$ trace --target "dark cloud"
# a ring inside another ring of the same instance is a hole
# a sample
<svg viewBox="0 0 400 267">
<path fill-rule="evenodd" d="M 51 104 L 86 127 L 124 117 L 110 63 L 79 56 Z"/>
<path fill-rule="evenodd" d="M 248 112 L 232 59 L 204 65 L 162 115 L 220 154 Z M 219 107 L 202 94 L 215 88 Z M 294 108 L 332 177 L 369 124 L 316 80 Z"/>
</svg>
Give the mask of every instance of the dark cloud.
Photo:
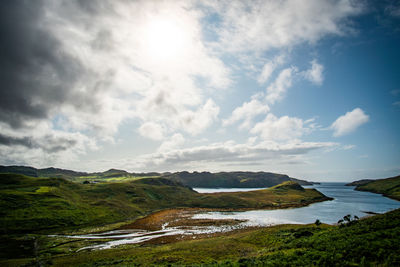
<svg viewBox="0 0 400 267">
<path fill-rule="evenodd" d="M 49 118 L 61 105 L 70 105 L 77 109 L 85 109 L 94 112 L 100 108 L 95 101 L 90 101 L 95 95 L 99 83 L 83 92 L 74 89 L 77 82 L 84 78 L 90 77 L 90 71 L 84 68 L 79 60 L 70 53 L 62 40 L 57 39 L 49 29 L 53 22 L 46 16 L 46 4 L 43 0 L 31 1 L 16 0 L 10 1 L 0 1 L 0 121 L 6 123 L 14 128 L 21 128 L 29 121 Z M 66 1 L 67 5 L 60 1 L 61 8 L 65 4 L 65 10 L 59 11 L 70 14 L 75 11 L 85 18 L 86 23 L 90 21 L 89 13 L 82 12 L 96 12 L 95 4 L 91 1 Z M 100 33 L 101 47 L 105 47 L 107 33 Z"/>
<path fill-rule="evenodd" d="M 49 153 L 55 153 L 68 150 L 72 148 L 77 145 L 78 141 L 74 139 L 64 138 L 58 138 L 51 136 L 47 136 L 43 139 L 47 144 L 47 146 L 44 146 L 44 150 Z"/>
<path fill-rule="evenodd" d="M 77 145 L 78 141 L 72 138 L 60 137 L 53 136 L 51 135 L 47 135 L 43 137 L 38 140 L 34 140 L 33 138 L 27 136 L 23 137 L 16 137 L 5 135 L 0 133 L 0 145 L 7 146 L 16 146 L 16 145 L 25 147 L 30 149 L 35 148 L 39 148 L 43 150 L 48 153 L 55 153 L 68 150 Z"/>
<path fill-rule="evenodd" d="M 27 137 L 17 138 L 18 137 L 7 136 L 0 133 L 0 145 L 10 146 L 17 145 L 25 146 L 26 147 L 31 148 L 35 147 L 35 145 L 31 138 Z"/>
</svg>

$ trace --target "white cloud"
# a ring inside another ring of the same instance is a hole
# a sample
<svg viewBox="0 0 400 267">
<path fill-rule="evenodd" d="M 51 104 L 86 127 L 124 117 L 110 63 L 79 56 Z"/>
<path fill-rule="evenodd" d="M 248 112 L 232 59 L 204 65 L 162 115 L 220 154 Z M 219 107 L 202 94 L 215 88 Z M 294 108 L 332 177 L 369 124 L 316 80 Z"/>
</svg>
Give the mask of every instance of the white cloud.
<svg viewBox="0 0 400 267">
<path fill-rule="evenodd" d="M 258 100 L 255 98 L 249 102 L 245 102 L 242 106 L 238 107 L 233 111 L 231 116 L 227 119 L 223 121 L 223 125 L 225 126 L 233 124 L 241 120 L 244 120 L 243 124 L 242 122 L 241 128 L 246 128 L 250 127 L 250 125 L 253 119 L 258 115 L 262 114 L 266 114 L 269 110 L 269 109 L 268 105 L 262 103 Z"/>
<path fill-rule="evenodd" d="M 353 145 L 343 145 L 342 148 L 344 150 L 350 150 L 355 148 L 357 146 Z"/>
<path fill-rule="evenodd" d="M 400 101 L 397 101 L 392 104 L 395 106 L 396 106 L 400 107 Z"/>
<path fill-rule="evenodd" d="M 163 142 L 160 146 L 158 150 L 160 152 L 166 152 L 177 149 L 178 148 L 182 145 L 184 144 L 185 140 L 182 134 L 178 133 L 175 134 L 167 140 Z"/>
<path fill-rule="evenodd" d="M 61 129 L 67 133 L 78 132 L 96 141 L 111 141 L 124 120 L 135 118 L 145 122 L 138 131 L 147 137 L 157 140 L 162 139 L 164 134 L 182 130 L 195 134 L 205 130 L 217 117 L 219 109 L 208 94 L 227 87 L 231 84 L 230 70 L 217 56 L 210 46 L 206 46 L 203 41 L 201 19 L 203 15 L 200 10 L 193 8 L 193 3 L 182 1 L 111 1 L 91 2 L 71 0 L 50 1 L 46 0 L 38 4 L 25 3 L 20 5 L 23 12 L 17 9 L 16 14 L 30 14 L 20 20 L 29 33 L 33 30 L 32 36 L 44 36 L 40 50 L 46 51 L 40 60 L 27 58 L 25 64 L 35 66 L 39 61 L 44 70 L 26 76 L 28 87 L 20 89 L 28 106 L 21 108 L 20 114 L 11 114 L 16 118 L 24 118 L 20 124 L 28 129 L 29 124 L 48 123 L 51 129 Z M 36 117 L 25 119 L 26 115 L 22 109 L 29 110 L 33 108 L 40 111 Z M 37 51 L 29 46 L 31 42 L 27 42 L 27 51 Z M 29 132 L 26 137 L 35 138 L 35 133 Z M 202 87 L 197 84 L 198 78 L 203 81 Z M 4 115 L 0 120 L 9 123 L 16 120 L 3 120 Z M 30 13 L 30 6 L 35 7 L 34 12 Z M 22 97 L 11 95 L 17 100 Z M 37 88 L 29 85 L 38 84 Z"/>
<path fill-rule="evenodd" d="M 213 100 L 209 99 L 204 105 L 194 112 L 189 110 L 185 111 L 180 114 L 179 119 L 181 127 L 180 128 L 185 131 L 194 135 L 201 133 L 205 129 L 209 127 L 217 118 L 220 110 Z"/>
<path fill-rule="evenodd" d="M 303 163 L 301 156 L 306 154 L 314 150 L 336 146 L 336 143 L 324 142 L 293 142 L 285 144 L 280 144 L 273 142 L 263 142 L 256 144 L 238 144 L 232 141 L 221 143 L 217 143 L 209 145 L 170 151 L 161 151 L 156 153 L 145 155 L 134 162 L 134 168 L 153 170 L 164 170 L 191 169 L 205 166 L 208 170 L 217 164 L 220 167 L 224 165 L 230 167 L 234 165 L 243 167 L 244 165 L 255 166 L 262 164 L 264 166 L 281 161 L 287 161 Z"/>
<path fill-rule="evenodd" d="M 344 34 L 349 30 L 345 20 L 350 16 L 358 14 L 362 11 L 362 7 L 359 1 L 343 0 L 335 0 L 331 1 L 315 0 L 300 1 L 294 0 L 287 0 L 283 1 L 223 1 L 219 2 L 211 1 L 207 2 L 222 18 L 221 26 L 217 29 L 222 43 L 221 47 L 226 50 L 235 51 L 263 51 L 275 48 L 291 47 L 304 42 L 315 43 L 323 37 L 331 34 L 340 35 Z"/>
<path fill-rule="evenodd" d="M 282 55 L 278 55 L 280 56 L 277 56 L 272 60 L 268 62 L 264 65 L 260 74 L 257 80 L 259 84 L 263 84 L 267 82 L 273 72 L 276 68 L 277 67 L 283 64 L 285 60 L 285 57 Z"/>
<path fill-rule="evenodd" d="M 319 64 L 315 59 L 311 61 L 311 68 L 303 73 L 304 77 L 313 83 L 317 85 L 321 85 L 324 79 L 323 74 L 324 69 L 323 65 Z"/>
<path fill-rule="evenodd" d="M 275 81 L 269 86 L 268 87 L 266 91 L 267 91 L 266 98 L 269 103 L 273 104 L 278 101 L 282 99 L 285 95 L 288 88 L 292 87 L 292 78 L 293 74 L 298 70 L 294 67 L 290 67 L 285 69 L 281 71 Z"/>
<path fill-rule="evenodd" d="M 369 121 L 369 116 L 365 114 L 363 110 L 359 108 L 355 108 L 355 109 L 339 117 L 330 127 L 334 131 L 333 136 L 337 137 L 345 135 L 350 133 L 354 131 L 359 127 Z"/>
<path fill-rule="evenodd" d="M 147 122 L 143 124 L 142 124 L 139 129 L 139 133 L 144 137 L 149 138 L 155 140 L 162 140 L 164 137 L 164 130 L 161 125 L 158 124 L 153 122 Z"/>
<path fill-rule="evenodd" d="M 183 135 L 178 133 L 200 134 L 217 121 L 220 108 L 214 101 L 215 92 L 224 92 L 233 82 L 232 71 L 234 67 L 228 66 L 222 61 L 224 54 L 248 56 L 249 62 L 253 62 L 254 55 L 272 49 L 289 49 L 299 43 L 314 43 L 329 34 L 345 34 L 347 29 L 346 18 L 359 12 L 361 8 L 352 0 L 266 1 L 208 1 L 111 1 L 45 0 L 37 4 L 24 3 L 25 13 L 17 9 L 16 15 L 28 13 L 34 17 L 24 16 L 13 20 L 24 23 L 29 33 L 37 39 L 41 38 L 38 47 L 23 46 L 23 51 L 43 52 L 44 56 L 19 65 L 35 66 L 40 62 L 40 71 L 26 75 L 27 84 L 37 83 L 37 89 L 29 86 L 20 90 L 26 94 L 16 94 L 16 100 L 23 98 L 22 114 L 14 113 L 15 104 L 3 113 L 0 119 L 9 125 L 0 127 L 0 158 L 5 162 L 34 164 L 39 166 L 69 162 L 87 151 L 93 150 L 104 141 L 112 141 L 124 120 L 140 120 L 140 127 L 134 131 L 148 138 L 163 142 L 156 153 L 140 158 L 145 167 L 171 163 L 179 167 L 179 162 L 211 162 L 215 159 L 227 163 L 246 161 L 256 164 L 267 158 L 293 157 L 311 150 L 332 145 L 327 143 L 303 143 L 282 145 L 272 144 L 255 144 L 260 138 L 251 138 L 246 146 L 230 142 L 195 148 L 178 150 L 185 142 Z M 269 106 L 262 102 L 273 104 L 284 98 L 286 92 L 292 85 L 293 76 L 298 73 L 296 68 L 290 67 L 281 71 L 273 82 L 266 89 L 265 99 L 255 98 L 234 110 L 231 117 L 222 122 L 227 125 L 242 121 L 241 127 L 249 127 L 256 116 L 269 112 Z M 313 128 L 311 124 L 298 118 L 282 117 L 278 118 L 270 114 L 264 121 L 256 125 L 252 131 L 267 140 L 291 140 L 302 136 Z M 248 68 L 258 75 L 258 83 L 263 84 L 269 81 L 273 72 L 284 63 L 284 56 L 279 56 L 266 63 L 261 59 Z M 220 16 L 214 26 L 215 41 L 204 41 L 203 18 L 209 14 Z M 310 71 L 310 79 L 317 83 L 323 81 L 322 70 L 318 69 L 319 64 L 315 61 Z M 24 120 L 20 129 L 16 130 L 10 126 L 14 118 Z M 25 7 L 39 7 L 32 10 Z M 10 90 L 5 93 L 14 96 Z M 197 9 L 200 4 L 204 9 Z"/>
<path fill-rule="evenodd" d="M 267 140 L 292 140 L 300 137 L 307 133 L 311 132 L 312 128 L 307 125 L 302 119 L 293 117 L 283 116 L 279 118 L 272 114 L 268 114 L 264 120 L 264 121 L 258 123 L 251 129 L 251 133 L 255 134 L 259 134 L 262 139 Z"/>
</svg>

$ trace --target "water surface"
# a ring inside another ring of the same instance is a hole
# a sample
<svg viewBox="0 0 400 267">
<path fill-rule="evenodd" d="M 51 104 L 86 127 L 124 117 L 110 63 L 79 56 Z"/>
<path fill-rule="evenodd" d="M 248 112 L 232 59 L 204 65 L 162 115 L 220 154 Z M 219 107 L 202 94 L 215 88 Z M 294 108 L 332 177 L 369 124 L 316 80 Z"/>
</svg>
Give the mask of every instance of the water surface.
<svg viewBox="0 0 400 267">
<path fill-rule="evenodd" d="M 368 192 L 355 191 L 353 186 L 347 186 L 343 183 L 321 183 L 321 184 L 310 186 L 303 186 L 306 188 L 314 188 L 326 195 L 335 199 L 335 200 L 316 203 L 306 207 L 288 209 L 272 210 L 257 210 L 241 212 L 211 212 L 195 215 L 194 218 L 215 219 L 248 219 L 246 224 L 252 226 L 257 225 L 264 226 L 289 223 L 298 224 L 314 223 L 317 219 L 324 223 L 333 224 L 347 214 L 356 215 L 361 218 L 369 214 L 365 212 L 383 213 L 400 207 L 400 202 L 384 197 L 381 195 Z"/>
<path fill-rule="evenodd" d="M 194 188 L 192 189 L 199 193 L 212 193 L 229 192 L 241 192 L 252 191 L 262 189 L 266 189 L 264 188 Z"/>
<path fill-rule="evenodd" d="M 400 208 L 400 202 L 384 197 L 381 195 L 367 192 L 355 191 L 353 186 L 347 186 L 343 183 L 322 183 L 322 184 L 311 186 L 304 186 L 307 188 L 315 188 L 327 196 L 334 198 L 335 200 L 316 203 L 306 207 L 298 208 L 274 210 L 256 210 L 240 212 L 204 212 L 193 215 L 192 219 L 230 219 L 244 221 L 234 225 L 178 227 L 169 227 L 167 222 L 160 231 L 147 231 L 138 229 L 110 231 L 109 232 L 85 235 L 67 236 L 65 237 L 89 240 L 94 240 L 98 239 L 101 243 L 84 247 L 80 249 L 105 249 L 125 244 L 129 244 L 140 243 L 165 236 L 180 235 L 185 236 L 190 235 L 194 238 L 200 234 L 207 234 L 221 232 L 226 232 L 251 226 L 268 226 L 280 224 L 304 224 L 313 223 L 318 219 L 324 223 L 333 224 L 347 214 L 356 215 L 360 218 L 366 216 L 371 212 L 377 213 L 381 213 Z M 244 191 L 244 188 L 230 188 L 229 191 L 218 191 L 228 189 L 207 189 L 207 193 L 218 192 L 227 192 Z M 110 240 L 106 242 L 100 240 L 105 238 Z M 247 188 L 246 191 L 253 190 Z M 198 192 L 202 190 L 194 189 Z"/>
</svg>

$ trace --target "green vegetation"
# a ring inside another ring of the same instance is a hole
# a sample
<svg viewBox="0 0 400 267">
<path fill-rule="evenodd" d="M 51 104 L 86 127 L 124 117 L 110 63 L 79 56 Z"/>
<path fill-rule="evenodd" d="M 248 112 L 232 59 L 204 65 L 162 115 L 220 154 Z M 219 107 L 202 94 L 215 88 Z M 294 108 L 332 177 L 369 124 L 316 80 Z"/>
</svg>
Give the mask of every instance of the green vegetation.
<svg viewBox="0 0 400 267">
<path fill-rule="evenodd" d="M 59 178 L 36 178 L 13 174 L 0 174 L 0 208 L 1 212 L 0 225 L 3 233 L 36 232 L 43 230 L 57 230 L 81 226 L 88 226 L 105 224 L 135 218 L 161 209 L 181 207 L 214 208 L 224 209 L 255 208 L 270 208 L 300 206 L 329 199 L 314 189 L 305 189 L 291 181 L 270 189 L 248 192 L 209 194 L 200 194 L 176 182 L 162 178 L 148 178 L 121 183 L 78 184 Z"/>
<path fill-rule="evenodd" d="M 267 189 L 247 192 L 200 194 L 190 188 L 170 179 L 160 178 L 135 179 L 127 182 L 93 183 L 75 183 L 61 178 L 42 178 L 13 174 L 0 174 L 0 224 L 1 228 L 0 257 L 0 266 L 42 265 L 69 266 L 100 266 L 119 265 L 124 266 L 147 265 L 174 265 L 271 266 L 400 266 L 400 210 L 359 220 L 351 215 L 345 216 L 338 226 L 325 225 L 318 220 L 308 225 L 283 225 L 266 228 L 240 230 L 210 238 L 174 242 L 161 245 L 147 244 L 126 245 L 107 250 L 75 252 L 91 241 L 46 236 L 51 233 L 91 232 L 117 228 L 129 222 L 158 210 L 181 207 L 214 208 L 229 210 L 241 209 L 279 208 L 304 205 L 329 198 L 314 189 L 305 189 L 295 182 L 289 181 Z M 398 177 L 378 181 L 379 188 L 393 193 L 398 186 Z"/>
<path fill-rule="evenodd" d="M 400 200 L 400 176 L 395 176 L 397 177 L 385 178 L 387 179 L 372 180 L 366 183 L 360 185 L 355 188 L 355 190 L 372 192 L 375 193 L 383 194 L 383 195 L 393 199 Z"/>
<path fill-rule="evenodd" d="M 62 178 L 70 181 L 79 182 L 89 181 L 92 182 L 126 181 L 136 180 L 145 177 L 158 177 L 162 174 L 156 173 L 129 173 L 123 170 L 111 169 L 107 171 L 103 172 L 88 173 L 84 172 L 77 172 L 75 171 L 56 168 L 52 168 L 37 169 L 32 167 L 22 166 L 0 166 L 0 173 L 8 173 L 19 174 L 28 176 L 33 177 L 39 177 L 58 178 Z"/>
<path fill-rule="evenodd" d="M 357 186 L 366 184 L 374 180 L 368 179 L 361 179 L 363 180 L 359 180 L 346 184 L 346 186 Z"/>
<path fill-rule="evenodd" d="M 196 196 L 197 193 L 188 188 L 164 179 L 157 180 L 158 185 L 152 185 L 151 182 L 144 183 L 139 180 L 134 182 L 124 183 L 79 184 L 58 178 L 35 178 L 13 174 L 0 174 L 0 204 L 1 216 L 0 221 L 1 231 L 5 234 L 27 232 L 31 233 L 46 230 L 62 230 L 76 227 L 100 225 L 133 218 L 164 208 L 179 206 L 182 201 L 187 201 Z"/>
<path fill-rule="evenodd" d="M 293 181 L 303 185 L 309 185 L 313 184 L 306 181 L 293 178 L 286 175 L 266 172 L 221 172 L 217 173 L 203 172 L 194 172 L 192 173 L 184 171 L 170 174 L 168 175 L 164 175 L 165 178 L 170 179 L 191 187 L 214 188 L 255 188 L 270 187 L 288 181 Z"/>
<path fill-rule="evenodd" d="M 44 265 L 65 266 L 107 266 L 112 265 L 121 266 L 182 265 L 199 266 L 203 264 L 210 266 L 400 266 L 400 209 L 391 212 L 356 221 L 344 227 L 312 224 L 308 225 L 282 225 L 266 228 L 247 230 L 207 239 L 184 241 L 162 245 L 129 245 L 107 250 L 74 252 L 68 252 L 69 248 L 75 251 L 79 244 L 63 240 L 53 241 L 39 240 L 41 257 L 29 258 L 0 262 L 4 265 L 9 265 L 27 263 L 33 264 L 39 262 Z"/>
<path fill-rule="evenodd" d="M 87 184 L 76 183 L 59 178 L 40 178 L 14 174 L 0 174 L 0 221 L 1 231 L 0 254 L 1 258 L 16 257 L 31 257 L 38 253 L 38 242 L 42 245 L 42 239 L 47 240 L 42 234 L 69 232 L 83 228 L 104 226 L 108 224 L 120 222 L 129 222 L 136 218 L 149 214 L 155 211 L 171 208 L 186 207 L 229 209 L 270 208 L 281 208 L 295 206 L 303 206 L 315 202 L 330 199 L 314 189 L 305 189 L 292 181 L 270 189 L 248 192 L 209 194 L 200 194 L 181 184 L 164 178 L 148 178 L 125 182 Z M 59 250 L 52 250 L 52 254 Z"/>
<path fill-rule="evenodd" d="M 295 182 L 288 181 L 279 185 L 266 189 L 253 191 L 243 192 L 222 193 L 204 194 L 200 197 L 200 202 L 194 202 L 195 207 L 216 208 L 236 209 L 240 208 L 245 209 L 269 209 L 273 208 L 296 207 L 310 204 L 316 202 L 323 201 L 332 199 L 323 195 L 318 191 L 314 189 L 305 189 Z"/>
<path fill-rule="evenodd" d="M 41 177 L 62 178 L 76 182 L 124 182 L 150 177 L 150 178 L 161 177 L 175 181 L 187 186 L 194 187 L 217 188 L 215 187 L 256 188 L 270 187 L 286 181 L 293 181 L 303 185 L 311 185 L 312 183 L 306 181 L 293 178 L 286 175 L 266 172 L 221 172 L 217 173 L 203 172 L 194 172 L 158 173 L 154 172 L 146 173 L 130 173 L 124 170 L 112 169 L 103 172 L 87 173 L 55 168 L 36 169 L 32 167 L 18 166 L 0 166 L 0 173 L 9 173 L 20 174 L 33 177 Z"/>
</svg>

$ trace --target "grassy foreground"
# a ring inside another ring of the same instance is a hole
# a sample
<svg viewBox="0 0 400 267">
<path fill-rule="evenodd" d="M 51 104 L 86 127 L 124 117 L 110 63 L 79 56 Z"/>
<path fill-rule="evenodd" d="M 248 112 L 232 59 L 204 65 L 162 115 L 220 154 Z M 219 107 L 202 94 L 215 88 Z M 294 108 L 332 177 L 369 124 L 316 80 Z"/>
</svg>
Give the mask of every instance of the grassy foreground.
<svg viewBox="0 0 400 267">
<path fill-rule="evenodd" d="M 197 240 L 181 241 L 162 245 L 146 244 L 126 245 L 108 250 L 75 252 L 78 248 L 82 247 L 83 241 L 63 238 L 57 239 L 47 237 L 46 234 L 76 231 L 86 227 L 87 231 L 100 231 L 99 226 L 117 222 L 121 224 L 157 210 L 181 207 L 194 207 L 228 209 L 242 209 L 277 208 L 306 205 L 310 203 L 329 199 L 318 191 L 304 188 L 293 182 L 288 182 L 268 189 L 249 192 L 244 192 L 209 194 L 200 194 L 171 180 L 147 178 L 129 182 L 90 184 L 79 184 L 61 179 L 49 178 L 34 178 L 20 175 L 2 174 L 0 178 L 0 224 L 2 229 L 0 247 L 0 266 L 147 266 L 151 265 L 270 266 L 400 266 L 400 210 L 337 226 L 321 225 L 281 225 L 267 228 L 242 230 L 215 237 Z M 111 228 L 120 227 L 113 224 Z"/>
<path fill-rule="evenodd" d="M 355 190 L 372 192 L 375 193 L 383 194 L 383 195 L 393 199 L 400 200 L 400 175 L 395 177 L 388 178 L 384 179 L 374 180 L 368 182 L 364 184 L 358 185 L 355 189 Z"/>
<path fill-rule="evenodd" d="M 29 259 L 6 261 L 0 262 L 3 265 L 34 264 L 39 262 L 43 265 L 62 266 L 143 266 L 161 265 L 178 266 L 186 265 L 195 266 L 400 266 L 400 209 L 384 214 L 371 217 L 340 226 L 318 225 L 282 225 L 266 228 L 248 230 L 208 239 L 185 241 L 163 245 L 133 245 L 105 250 L 54 255 L 50 255 Z"/>
</svg>

